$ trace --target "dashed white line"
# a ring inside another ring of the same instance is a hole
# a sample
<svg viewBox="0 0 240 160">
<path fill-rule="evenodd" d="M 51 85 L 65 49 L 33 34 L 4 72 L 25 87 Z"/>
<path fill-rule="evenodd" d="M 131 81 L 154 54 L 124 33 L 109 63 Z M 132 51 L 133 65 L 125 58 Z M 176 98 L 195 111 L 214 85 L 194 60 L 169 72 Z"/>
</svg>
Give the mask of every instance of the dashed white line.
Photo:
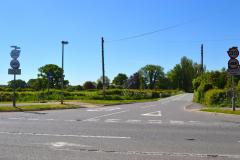
<svg viewBox="0 0 240 160">
<path fill-rule="evenodd" d="M 26 120 L 33 121 L 38 121 L 40 119 L 33 118 L 29 118 Z"/>
<path fill-rule="evenodd" d="M 170 123 L 173 124 L 182 124 L 180 125 L 184 124 L 184 121 L 180 121 L 170 120 Z"/>
<path fill-rule="evenodd" d="M 20 118 L 14 117 L 12 118 L 7 118 L 10 120 L 19 120 L 24 119 L 22 117 Z"/>
<path fill-rule="evenodd" d="M 140 123 L 142 121 L 140 120 L 127 120 L 126 123 Z"/>
<path fill-rule="evenodd" d="M 131 139 L 131 137 L 127 137 L 113 136 L 101 136 L 85 135 L 75 135 L 59 134 L 53 134 L 39 133 L 35 133 L 19 132 L 0 132 L 0 134 L 11 135 L 23 135 L 38 136 L 45 136 L 60 137 L 70 137 L 85 138 L 95 138 L 110 139 Z"/>
<path fill-rule="evenodd" d="M 57 119 L 44 119 L 47 121 L 55 121 Z"/>
<path fill-rule="evenodd" d="M 76 120 L 63 120 L 66 122 L 76 122 Z"/>
<path fill-rule="evenodd" d="M 162 121 L 160 120 L 148 120 L 148 123 L 153 124 L 162 124 Z"/>
<path fill-rule="evenodd" d="M 92 122 L 96 122 L 100 120 L 99 119 L 95 119 L 93 118 L 91 119 L 87 119 L 82 121 Z"/>
<path fill-rule="evenodd" d="M 107 123 L 116 123 L 120 121 L 120 119 L 108 119 L 104 121 Z"/>
</svg>

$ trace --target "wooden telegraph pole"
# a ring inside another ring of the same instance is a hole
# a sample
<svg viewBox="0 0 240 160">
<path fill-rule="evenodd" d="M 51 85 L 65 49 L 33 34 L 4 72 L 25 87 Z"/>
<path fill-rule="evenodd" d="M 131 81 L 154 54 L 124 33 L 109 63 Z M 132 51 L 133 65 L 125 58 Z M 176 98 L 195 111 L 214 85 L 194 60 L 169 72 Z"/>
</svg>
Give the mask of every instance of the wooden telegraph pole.
<svg viewBox="0 0 240 160">
<path fill-rule="evenodd" d="M 103 36 L 101 40 L 102 48 L 102 75 L 103 81 L 102 79 L 103 83 L 103 95 L 105 99 L 106 86 L 105 85 L 105 72 L 104 57 L 104 39 Z"/>
</svg>

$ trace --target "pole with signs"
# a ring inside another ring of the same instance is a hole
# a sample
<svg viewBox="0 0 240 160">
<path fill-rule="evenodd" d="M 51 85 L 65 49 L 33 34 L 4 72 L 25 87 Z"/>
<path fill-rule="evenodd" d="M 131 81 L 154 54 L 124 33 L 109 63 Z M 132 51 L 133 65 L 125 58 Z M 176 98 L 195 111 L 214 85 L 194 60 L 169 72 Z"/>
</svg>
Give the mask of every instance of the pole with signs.
<svg viewBox="0 0 240 160">
<path fill-rule="evenodd" d="M 234 75 L 240 75 L 240 71 L 239 62 L 236 58 L 239 56 L 239 52 L 237 47 L 233 47 L 228 50 L 228 54 L 230 58 L 230 60 L 228 62 L 228 72 L 231 76 L 232 80 L 232 108 L 234 112 L 236 110 L 235 101 L 236 100 L 235 93 L 235 88 Z"/>
<path fill-rule="evenodd" d="M 11 46 L 11 48 L 15 48 L 11 51 L 10 55 L 12 58 L 11 62 L 10 63 L 11 69 L 8 69 L 8 74 L 12 74 L 14 75 L 13 88 L 13 107 L 16 107 L 16 75 L 20 75 L 21 73 L 21 69 L 19 69 L 20 65 L 19 61 L 17 59 L 20 55 L 21 49 L 20 51 L 20 47 L 15 46 Z"/>
</svg>

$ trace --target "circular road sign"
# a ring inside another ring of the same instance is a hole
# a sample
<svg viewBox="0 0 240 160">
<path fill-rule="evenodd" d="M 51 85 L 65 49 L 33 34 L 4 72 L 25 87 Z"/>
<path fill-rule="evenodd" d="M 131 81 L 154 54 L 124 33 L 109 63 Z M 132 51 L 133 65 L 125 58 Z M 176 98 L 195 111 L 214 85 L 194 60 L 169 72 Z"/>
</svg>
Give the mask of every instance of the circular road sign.
<svg viewBox="0 0 240 160">
<path fill-rule="evenodd" d="M 228 62 L 228 68 L 231 69 L 237 69 L 239 65 L 239 61 L 236 59 L 230 59 Z"/>
<path fill-rule="evenodd" d="M 13 49 L 15 50 L 12 50 L 10 54 L 13 59 L 17 59 L 18 58 L 20 54 L 20 50 Z"/>
<path fill-rule="evenodd" d="M 239 52 L 237 47 L 233 47 L 228 50 L 228 54 L 230 58 L 237 58 L 239 56 Z"/>
<path fill-rule="evenodd" d="M 18 69 L 20 66 L 20 64 L 18 60 L 15 59 L 10 62 L 10 66 L 14 69 Z"/>
</svg>

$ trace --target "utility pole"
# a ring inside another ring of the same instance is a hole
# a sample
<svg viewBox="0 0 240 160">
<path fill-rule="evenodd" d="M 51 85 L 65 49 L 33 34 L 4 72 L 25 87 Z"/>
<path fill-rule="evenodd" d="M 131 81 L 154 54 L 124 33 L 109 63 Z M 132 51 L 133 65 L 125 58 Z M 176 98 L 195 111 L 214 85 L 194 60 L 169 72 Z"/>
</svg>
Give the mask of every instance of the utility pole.
<svg viewBox="0 0 240 160">
<path fill-rule="evenodd" d="M 105 71 L 104 58 L 104 40 L 103 36 L 101 40 L 102 48 L 102 71 L 103 85 L 103 95 L 105 99 L 105 93 L 106 89 L 105 82 Z"/>
<path fill-rule="evenodd" d="M 68 41 L 61 41 L 62 45 L 62 69 L 61 84 L 61 104 L 63 104 L 64 94 L 63 95 L 64 83 L 63 85 L 64 81 L 64 45 L 68 44 Z"/>
<path fill-rule="evenodd" d="M 203 60 L 203 43 L 201 46 L 201 73 L 202 75 L 204 71 Z"/>
</svg>

